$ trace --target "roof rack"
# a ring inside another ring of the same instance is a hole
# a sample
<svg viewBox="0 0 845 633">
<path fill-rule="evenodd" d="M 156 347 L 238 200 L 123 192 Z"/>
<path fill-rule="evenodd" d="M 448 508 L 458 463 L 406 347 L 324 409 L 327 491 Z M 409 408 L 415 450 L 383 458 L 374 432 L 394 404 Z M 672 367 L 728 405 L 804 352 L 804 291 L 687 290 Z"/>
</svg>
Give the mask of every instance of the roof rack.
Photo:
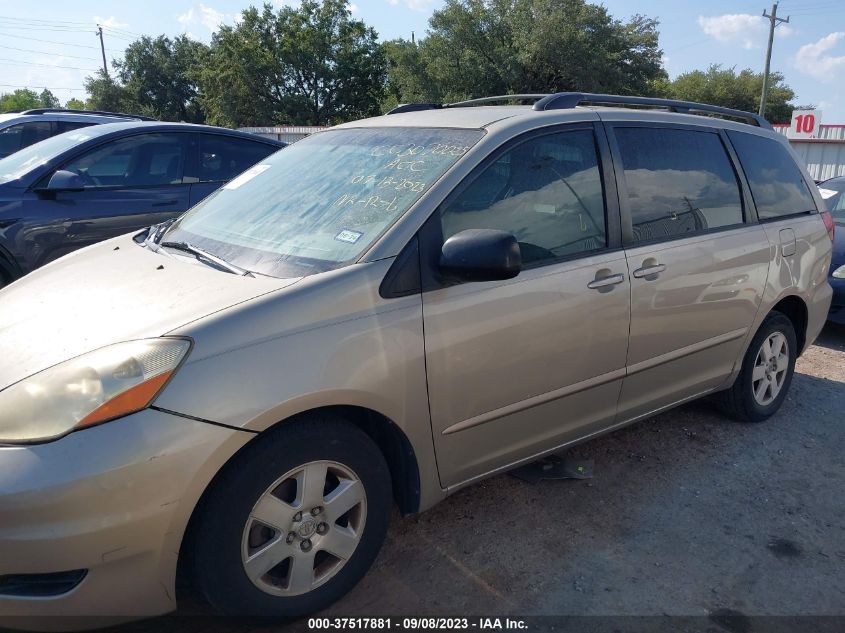
<svg viewBox="0 0 845 633">
<path fill-rule="evenodd" d="M 388 114 L 434 109 L 458 107 L 467 107 L 505 101 L 522 100 L 534 100 L 533 109 L 537 111 L 564 109 L 570 109 L 583 104 L 630 106 L 641 106 L 659 108 L 678 113 L 716 115 L 739 120 L 758 127 L 771 129 L 771 125 L 761 116 L 745 111 L 693 102 L 660 98 L 572 92 L 561 92 L 553 94 L 523 94 L 488 97 L 447 104 L 426 103 L 404 104 L 392 109 Z"/>
<path fill-rule="evenodd" d="M 546 96 L 534 103 L 533 109 L 538 111 L 560 109 L 570 109 L 582 104 L 636 106 L 647 106 L 664 108 L 672 112 L 688 114 L 715 114 L 731 118 L 739 119 L 749 124 L 764 128 L 771 128 L 770 124 L 761 116 L 745 111 L 693 102 L 658 98 L 570 92 L 562 92 Z"/>
<path fill-rule="evenodd" d="M 133 114 L 111 112 L 105 111 L 78 109 L 50 108 L 38 108 L 24 111 L 19 114 L 26 115 L 33 115 L 53 113 L 78 114 L 86 114 L 106 116 L 110 116 L 120 118 L 129 118 L 147 121 L 156 121 L 157 119 L 151 117 Z"/>
</svg>

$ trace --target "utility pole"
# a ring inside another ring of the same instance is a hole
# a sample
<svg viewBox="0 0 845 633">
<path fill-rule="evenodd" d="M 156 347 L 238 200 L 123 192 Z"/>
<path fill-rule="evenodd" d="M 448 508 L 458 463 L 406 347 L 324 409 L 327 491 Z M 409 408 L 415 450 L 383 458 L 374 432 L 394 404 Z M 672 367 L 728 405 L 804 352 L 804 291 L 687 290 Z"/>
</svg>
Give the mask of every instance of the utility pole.
<svg viewBox="0 0 845 633">
<path fill-rule="evenodd" d="M 97 34 L 100 40 L 102 57 L 103 67 L 104 74 L 107 79 L 109 77 L 108 72 L 105 51 L 104 46 L 103 35 L 103 31 L 102 26 L 98 25 L 98 30 Z"/>
<path fill-rule="evenodd" d="M 761 117 L 765 117 L 765 111 L 768 92 L 768 86 L 770 70 L 770 65 L 772 50 L 774 33 L 776 26 L 780 23 L 789 23 L 789 16 L 785 19 L 777 17 L 778 2 L 776 0 L 772 6 L 771 15 L 767 14 L 766 10 L 764 10 L 762 16 L 770 20 L 770 24 L 763 82 L 759 113 Z"/>
</svg>

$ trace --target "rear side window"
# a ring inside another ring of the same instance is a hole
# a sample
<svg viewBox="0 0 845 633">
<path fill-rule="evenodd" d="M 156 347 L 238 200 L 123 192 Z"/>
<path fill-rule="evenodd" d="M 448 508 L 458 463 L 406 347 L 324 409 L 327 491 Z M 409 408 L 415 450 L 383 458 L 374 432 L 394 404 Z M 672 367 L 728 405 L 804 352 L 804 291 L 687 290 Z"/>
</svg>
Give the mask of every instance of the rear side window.
<svg viewBox="0 0 845 633">
<path fill-rule="evenodd" d="M 523 142 L 502 154 L 474 179 L 471 184 L 440 212 L 444 239 L 466 229 L 497 229 L 513 233 L 519 242 L 523 263 L 539 265 L 606 247 L 604 194 L 594 136 L 592 130 L 577 130 L 546 135 Z"/>
<path fill-rule="evenodd" d="M 69 121 L 56 121 L 57 133 L 61 133 L 94 125 L 95 124 L 91 122 Z"/>
<path fill-rule="evenodd" d="M 268 144 L 217 135 L 208 135 L 202 134 L 200 138 L 200 182 L 225 182 L 244 171 L 259 161 L 278 150 L 279 148 Z"/>
<path fill-rule="evenodd" d="M 778 141 L 760 136 L 730 131 L 728 135 L 738 155 L 750 187 L 760 220 L 772 219 L 795 214 L 812 212 L 816 210 L 814 201 L 799 168 L 785 147 Z"/>
<path fill-rule="evenodd" d="M 624 178 L 632 221 L 634 241 L 639 242 L 680 237 L 717 228 L 741 224 L 743 220 L 743 209 L 738 181 L 725 149 L 718 134 L 680 129 L 639 127 L 635 128 L 616 128 L 615 133 L 623 164 Z"/>
<path fill-rule="evenodd" d="M 8 127 L 0 131 L 0 157 L 6 156 L 15 152 L 52 136 L 51 123 L 48 121 L 34 121 L 19 124 Z"/>
</svg>

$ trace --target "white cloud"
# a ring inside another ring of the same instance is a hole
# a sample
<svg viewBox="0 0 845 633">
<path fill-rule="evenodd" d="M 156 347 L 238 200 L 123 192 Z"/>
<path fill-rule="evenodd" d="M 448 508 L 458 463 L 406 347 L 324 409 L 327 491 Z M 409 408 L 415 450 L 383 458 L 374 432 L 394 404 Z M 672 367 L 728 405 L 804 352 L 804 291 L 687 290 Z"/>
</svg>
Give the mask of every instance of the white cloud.
<svg viewBox="0 0 845 633">
<path fill-rule="evenodd" d="M 358 5 L 353 2 L 348 5 L 348 6 L 350 13 L 354 14 L 358 13 L 360 9 Z"/>
<path fill-rule="evenodd" d="M 704 33 L 723 43 L 740 43 L 745 49 L 760 48 L 765 44 L 769 25 L 768 21 L 760 15 L 742 14 L 725 14 L 717 16 L 698 16 L 697 21 Z M 794 31 L 788 26 L 781 23 L 776 29 L 776 35 L 781 37 L 791 35 Z"/>
<path fill-rule="evenodd" d="M 841 81 L 845 76 L 845 55 L 833 55 L 829 52 L 842 40 L 845 39 L 845 31 L 831 33 L 814 42 L 801 47 L 795 55 L 795 67 L 802 72 L 808 74 L 822 82 L 831 83 Z"/>
<path fill-rule="evenodd" d="M 119 21 L 116 17 L 112 16 L 106 18 L 99 16 L 94 16 L 95 23 L 99 25 L 104 27 L 117 28 L 124 28 L 128 26 L 128 24 L 124 22 Z"/>
<path fill-rule="evenodd" d="M 430 10 L 433 4 L 435 4 L 436 0 L 401 0 L 401 3 L 405 5 L 408 8 L 414 11 L 424 12 Z M 393 6 L 397 6 L 400 4 L 400 0 L 386 0 L 389 5 Z"/>
<path fill-rule="evenodd" d="M 215 31 L 223 24 L 227 22 L 233 21 L 233 18 L 218 10 L 201 3 L 190 8 L 188 11 L 178 16 L 177 20 L 183 27 L 186 30 L 189 26 L 198 24 L 204 26 L 210 31 Z"/>
</svg>

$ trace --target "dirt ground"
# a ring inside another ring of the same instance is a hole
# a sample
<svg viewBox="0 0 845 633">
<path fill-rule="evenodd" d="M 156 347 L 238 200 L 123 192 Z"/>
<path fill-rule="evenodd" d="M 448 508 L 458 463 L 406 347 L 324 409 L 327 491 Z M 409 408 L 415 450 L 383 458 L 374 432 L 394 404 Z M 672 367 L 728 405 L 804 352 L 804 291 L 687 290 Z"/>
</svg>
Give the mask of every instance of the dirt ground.
<svg viewBox="0 0 845 633">
<path fill-rule="evenodd" d="M 707 402 L 694 403 L 574 448 L 569 455 L 595 461 L 592 480 L 545 481 L 531 485 L 506 474 L 470 487 L 416 518 L 394 517 L 386 543 L 372 570 L 352 592 L 321 616 L 426 615 L 649 615 L 704 616 L 719 630 L 760 630 L 743 624 L 743 616 L 780 615 L 845 615 L 845 327 L 830 325 L 799 361 L 788 399 L 777 416 L 762 424 L 743 425 L 724 418 Z M 132 631 L 181 629 L 166 618 L 131 625 Z M 737 616 L 728 627 L 717 625 L 723 614 Z M 302 622 L 288 627 L 301 630 Z"/>
</svg>

